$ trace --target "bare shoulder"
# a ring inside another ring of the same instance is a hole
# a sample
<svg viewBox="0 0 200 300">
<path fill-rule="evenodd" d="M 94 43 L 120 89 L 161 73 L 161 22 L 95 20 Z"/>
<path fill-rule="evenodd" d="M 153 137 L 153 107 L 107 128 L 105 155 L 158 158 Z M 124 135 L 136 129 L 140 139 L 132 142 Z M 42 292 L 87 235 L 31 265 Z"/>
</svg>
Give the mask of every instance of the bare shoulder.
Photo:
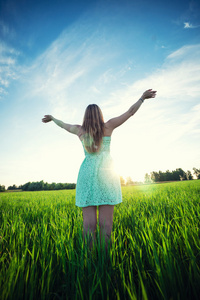
<svg viewBox="0 0 200 300">
<path fill-rule="evenodd" d="M 113 129 L 109 121 L 108 120 L 105 124 L 104 122 L 104 135 L 107 136 L 111 136 L 111 135 L 113 131 Z"/>
<path fill-rule="evenodd" d="M 79 136 L 79 135 L 81 131 L 81 127 L 82 129 L 81 125 L 71 125 L 70 128 L 70 132 Z"/>
<path fill-rule="evenodd" d="M 85 132 L 81 125 L 76 125 L 77 127 L 77 134 L 80 139 L 81 139 L 81 138 L 85 133 Z"/>
</svg>

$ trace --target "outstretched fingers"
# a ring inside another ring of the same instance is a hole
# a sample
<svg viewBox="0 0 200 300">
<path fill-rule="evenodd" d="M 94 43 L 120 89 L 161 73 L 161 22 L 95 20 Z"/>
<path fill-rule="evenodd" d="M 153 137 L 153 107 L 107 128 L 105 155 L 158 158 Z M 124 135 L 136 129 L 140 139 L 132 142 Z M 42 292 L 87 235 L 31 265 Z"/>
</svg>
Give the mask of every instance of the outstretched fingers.
<svg viewBox="0 0 200 300">
<path fill-rule="evenodd" d="M 151 90 L 153 89 L 150 89 L 146 90 L 143 94 L 144 99 L 155 98 L 157 91 Z"/>
</svg>

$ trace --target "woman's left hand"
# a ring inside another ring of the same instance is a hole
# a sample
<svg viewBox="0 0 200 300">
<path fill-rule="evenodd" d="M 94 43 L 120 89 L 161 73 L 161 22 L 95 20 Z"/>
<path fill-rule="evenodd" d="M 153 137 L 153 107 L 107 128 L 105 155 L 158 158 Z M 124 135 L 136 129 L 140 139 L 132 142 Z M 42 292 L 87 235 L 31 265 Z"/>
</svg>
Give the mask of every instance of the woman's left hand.
<svg viewBox="0 0 200 300">
<path fill-rule="evenodd" d="M 46 123 L 52 121 L 53 117 L 50 115 L 45 115 L 43 119 L 42 118 L 42 122 Z"/>
</svg>

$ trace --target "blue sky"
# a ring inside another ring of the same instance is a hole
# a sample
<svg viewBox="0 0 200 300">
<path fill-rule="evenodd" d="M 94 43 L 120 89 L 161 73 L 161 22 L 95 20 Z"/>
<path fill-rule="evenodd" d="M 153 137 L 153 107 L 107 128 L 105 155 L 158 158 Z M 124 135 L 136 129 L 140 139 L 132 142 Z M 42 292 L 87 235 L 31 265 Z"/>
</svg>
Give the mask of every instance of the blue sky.
<svg viewBox="0 0 200 300">
<path fill-rule="evenodd" d="M 131 176 L 133 180 L 143 180 L 145 172 L 172 170 L 181 166 L 185 171 L 200 166 L 200 20 L 200 4 L 196 1 L 64 1 L 16 1 L 6 0 L 0 2 L 0 128 L 1 132 L 0 149 L 1 164 L 0 169 L 0 183 L 8 186 L 14 184 L 19 185 L 29 181 L 66 182 L 76 182 L 79 168 L 84 156 L 81 144 L 77 137 L 57 127 L 54 123 L 45 124 L 40 121 L 46 113 L 71 124 L 81 124 L 86 106 L 91 103 L 97 103 L 102 109 L 105 120 L 124 113 L 149 87 L 158 91 L 155 99 L 146 100 L 137 113 L 123 125 L 114 131 L 112 138 L 111 153 L 115 161 L 117 171 L 124 177 Z"/>
</svg>

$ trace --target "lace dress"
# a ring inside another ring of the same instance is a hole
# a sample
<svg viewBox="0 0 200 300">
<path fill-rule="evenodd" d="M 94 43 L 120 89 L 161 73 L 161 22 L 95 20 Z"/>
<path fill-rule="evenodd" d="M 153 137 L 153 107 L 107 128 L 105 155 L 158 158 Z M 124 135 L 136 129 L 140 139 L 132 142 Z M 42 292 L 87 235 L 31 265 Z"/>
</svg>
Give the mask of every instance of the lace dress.
<svg viewBox="0 0 200 300">
<path fill-rule="evenodd" d="M 102 145 L 98 153 L 88 153 L 83 145 L 85 156 L 85 158 L 81 165 L 78 176 L 76 188 L 76 206 L 81 207 L 93 206 L 102 205 L 114 205 L 118 204 L 122 202 L 122 198 L 120 180 L 118 175 L 114 171 L 113 165 L 113 161 L 110 155 L 110 147 L 111 137 L 104 136 L 102 141 Z"/>
</svg>

